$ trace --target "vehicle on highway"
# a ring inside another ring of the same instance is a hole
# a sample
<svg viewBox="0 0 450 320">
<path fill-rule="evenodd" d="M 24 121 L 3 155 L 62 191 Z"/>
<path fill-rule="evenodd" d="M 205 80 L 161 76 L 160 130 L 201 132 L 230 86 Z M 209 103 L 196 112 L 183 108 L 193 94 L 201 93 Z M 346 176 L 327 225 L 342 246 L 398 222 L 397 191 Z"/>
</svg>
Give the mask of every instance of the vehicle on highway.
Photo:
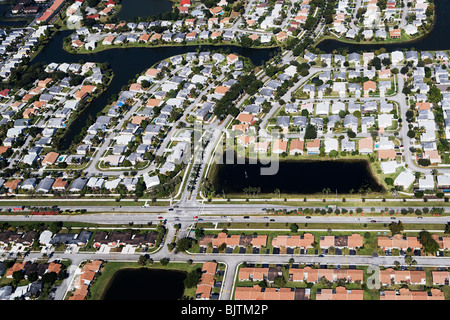
<svg viewBox="0 0 450 320">
<path fill-rule="evenodd" d="M 262 208 L 262 211 L 266 211 L 266 208 Z"/>
<path fill-rule="evenodd" d="M 235 221 L 231 218 L 228 219 L 229 222 L 233 221 Z"/>
<path fill-rule="evenodd" d="M 268 219 L 268 217 L 263 217 L 263 219 Z"/>
<path fill-rule="evenodd" d="M 203 221 L 203 219 L 201 218 L 199 218 L 198 221 Z"/>
<path fill-rule="evenodd" d="M 306 219 L 311 219 L 311 216 L 306 216 Z"/>
<path fill-rule="evenodd" d="M 361 219 L 359 218 L 355 218 L 356 221 L 359 221 Z"/>
<path fill-rule="evenodd" d="M 392 217 L 389 219 L 394 220 L 396 219 L 396 217 Z"/>
<path fill-rule="evenodd" d="M 168 211 L 173 211 L 174 209 L 173 208 L 169 208 Z"/>
<path fill-rule="evenodd" d="M 276 220 L 274 219 L 270 219 L 271 222 L 274 222 Z"/>
<path fill-rule="evenodd" d="M 423 217 L 418 217 L 418 219 L 423 219 Z"/>
<path fill-rule="evenodd" d="M 193 219 L 198 219 L 198 216 L 193 216 Z"/>
<path fill-rule="evenodd" d="M 221 218 L 226 218 L 228 216 L 221 216 Z"/>
<path fill-rule="evenodd" d="M 374 223 L 376 222 L 376 220 L 372 220 L 369 222 Z"/>
<path fill-rule="evenodd" d="M 163 217 L 162 216 L 158 216 L 158 219 L 163 219 Z"/>
<path fill-rule="evenodd" d="M 247 216 L 242 217 L 245 219 L 249 219 L 251 217 Z"/>
<path fill-rule="evenodd" d="M 321 253 L 318 257 L 324 257 Z"/>
</svg>

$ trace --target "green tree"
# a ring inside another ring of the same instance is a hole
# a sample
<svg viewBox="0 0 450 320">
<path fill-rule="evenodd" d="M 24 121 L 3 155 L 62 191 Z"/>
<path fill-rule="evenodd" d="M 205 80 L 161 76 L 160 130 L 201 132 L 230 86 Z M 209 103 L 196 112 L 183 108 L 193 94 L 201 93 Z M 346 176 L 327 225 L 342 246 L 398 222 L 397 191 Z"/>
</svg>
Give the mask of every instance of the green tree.
<svg viewBox="0 0 450 320">
<path fill-rule="evenodd" d="M 201 278 L 201 269 L 199 268 L 193 270 L 188 273 L 184 282 L 185 287 L 190 288 L 196 287 L 199 283 Z"/>
<path fill-rule="evenodd" d="M 389 224 L 389 228 L 392 233 L 392 235 L 399 234 L 403 232 L 404 228 L 401 221 L 398 221 L 398 223 L 394 222 L 393 222 Z"/>
<path fill-rule="evenodd" d="M 18 271 L 13 272 L 13 280 L 16 285 L 22 280 L 24 279 L 24 275 L 22 270 L 18 270 Z"/>
<path fill-rule="evenodd" d="M 274 278 L 274 285 L 277 287 L 284 287 L 286 284 L 286 278 L 285 280 L 284 276 L 278 276 Z"/>
<path fill-rule="evenodd" d="M 294 223 L 290 225 L 290 230 L 292 233 L 296 233 L 297 232 L 299 228 L 297 224 Z"/>
<path fill-rule="evenodd" d="M 57 274 L 54 272 L 47 272 L 49 273 L 45 273 L 42 277 L 42 281 L 44 285 L 46 284 L 53 285 L 57 279 Z"/>
<path fill-rule="evenodd" d="M 305 134 L 304 138 L 307 139 L 316 139 L 317 137 L 317 131 L 314 125 L 308 124 L 305 130 Z"/>
<path fill-rule="evenodd" d="M 138 264 L 142 266 L 145 266 L 147 262 L 148 258 L 146 255 L 140 255 L 138 260 Z"/>
<path fill-rule="evenodd" d="M 435 253 L 439 251 L 440 248 L 438 243 L 433 239 L 431 234 L 427 231 L 426 230 L 422 230 L 419 234 L 420 242 L 422 245 L 424 252 L 427 253 L 434 255 Z"/>
<path fill-rule="evenodd" d="M 193 239 L 187 238 L 183 238 L 179 240 L 178 240 L 176 244 L 176 247 L 178 251 L 182 251 L 182 252 L 186 251 L 192 247 L 192 245 Z"/>
</svg>

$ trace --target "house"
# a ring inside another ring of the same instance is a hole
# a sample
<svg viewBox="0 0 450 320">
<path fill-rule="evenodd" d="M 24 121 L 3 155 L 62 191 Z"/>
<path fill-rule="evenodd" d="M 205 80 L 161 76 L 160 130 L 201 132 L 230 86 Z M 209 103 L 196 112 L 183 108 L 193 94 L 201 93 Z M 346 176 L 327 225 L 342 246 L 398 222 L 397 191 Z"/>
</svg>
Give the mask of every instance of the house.
<svg viewBox="0 0 450 320">
<path fill-rule="evenodd" d="M 250 136 L 246 134 L 244 134 L 237 138 L 237 142 L 242 146 L 246 147 L 250 145 L 250 144 L 255 142 L 256 140 L 255 136 Z"/>
<path fill-rule="evenodd" d="M 41 163 L 44 166 L 51 165 L 55 164 L 55 163 L 59 157 L 59 154 L 55 152 L 49 152 L 44 158 Z"/>
<path fill-rule="evenodd" d="M 298 154 L 303 155 L 304 149 L 304 141 L 298 139 L 294 139 L 290 141 L 289 153 L 290 155 L 294 155 Z"/>
<path fill-rule="evenodd" d="M 290 122 L 290 116 L 279 116 L 276 121 L 276 126 L 278 126 L 282 128 L 282 129 L 286 129 L 289 128 Z"/>
<path fill-rule="evenodd" d="M 399 186 L 404 188 L 405 190 L 408 189 L 415 180 L 415 177 L 413 173 L 408 169 L 406 169 L 406 170 L 400 173 L 394 181 L 394 186 Z"/>
<path fill-rule="evenodd" d="M 369 154 L 373 152 L 373 140 L 371 137 L 367 137 L 367 138 L 360 139 L 358 142 L 358 149 L 360 154 Z"/>
<path fill-rule="evenodd" d="M 270 141 L 266 141 L 264 142 L 256 142 L 254 147 L 254 151 L 256 152 L 263 153 L 267 153 L 270 145 Z"/>
<path fill-rule="evenodd" d="M 87 182 L 87 180 L 88 179 L 79 177 L 74 180 L 69 188 L 69 191 L 74 192 L 78 192 L 82 191 Z"/>
<path fill-rule="evenodd" d="M 256 120 L 254 115 L 244 113 L 240 113 L 237 118 L 241 123 L 246 124 L 252 125 L 255 121 Z"/>
<path fill-rule="evenodd" d="M 332 150 L 339 151 L 339 143 L 337 139 L 331 138 L 326 138 L 324 141 L 325 153 L 329 154 Z"/>
<path fill-rule="evenodd" d="M 367 81 L 363 83 L 364 96 L 367 97 L 369 97 L 370 92 L 376 92 L 377 88 L 377 86 L 376 82 L 372 81 Z"/>
<path fill-rule="evenodd" d="M 424 178 L 420 178 L 418 182 L 419 182 L 418 190 L 434 190 L 435 188 L 435 184 L 434 180 L 433 175 L 429 174 L 426 174 Z"/>
<path fill-rule="evenodd" d="M 317 139 L 317 138 L 312 141 L 307 142 L 306 146 L 307 152 L 307 154 L 319 154 L 320 150 L 320 139 Z"/>
<path fill-rule="evenodd" d="M 288 152 L 287 151 L 287 145 L 288 141 L 286 140 L 278 139 L 273 142 L 272 149 L 272 153 L 276 154 L 280 154 Z"/>
<path fill-rule="evenodd" d="M 52 185 L 53 185 L 55 180 L 51 178 L 45 177 L 47 178 L 42 179 L 38 186 L 37 185 L 36 191 L 39 192 L 48 193 L 51 189 Z"/>
<path fill-rule="evenodd" d="M 317 289 L 316 296 L 316 300 L 363 300 L 363 290 L 354 290 L 356 289 L 350 290 L 347 289 L 343 286 L 339 286 L 335 288 L 337 289 Z"/>
</svg>

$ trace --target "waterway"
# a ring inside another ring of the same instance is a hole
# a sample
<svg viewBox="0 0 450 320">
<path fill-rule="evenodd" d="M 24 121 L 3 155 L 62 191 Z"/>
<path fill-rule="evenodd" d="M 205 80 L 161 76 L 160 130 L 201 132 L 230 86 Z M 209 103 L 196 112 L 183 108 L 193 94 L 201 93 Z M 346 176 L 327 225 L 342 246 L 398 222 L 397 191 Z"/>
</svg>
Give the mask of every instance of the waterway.
<svg viewBox="0 0 450 320">
<path fill-rule="evenodd" d="M 101 63 L 108 62 L 114 74 L 114 77 L 109 86 L 102 95 L 95 99 L 87 109 L 72 124 L 67 130 L 66 138 L 61 141 L 60 151 L 65 151 L 70 147 L 72 139 L 81 132 L 82 128 L 85 127 L 89 116 L 96 118 L 98 113 L 107 105 L 110 99 L 114 94 L 118 95 L 124 85 L 128 84 L 128 81 L 160 61 L 172 56 L 189 52 L 223 50 L 226 52 L 232 52 L 250 58 L 255 66 L 260 65 L 267 61 L 277 52 L 278 48 L 262 49 L 254 49 L 235 46 L 181 46 L 149 48 L 116 48 L 90 54 L 75 54 L 69 53 L 63 49 L 63 39 L 71 34 L 74 31 L 63 31 L 57 33 L 46 47 L 33 59 L 33 63 L 41 62 L 47 64 L 54 62 L 59 63 L 76 63 L 81 61 L 97 62 Z"/>
<path fill-rule="evenodd" d="M 217 164 L 210 178 L 213 183 L 216 194 L 220 195 L 224 192 L 227 197 L 233 194 L 243 194 L 244 189 L 250 187 L 257 188 L 261 188 L 261 194 L 273 194 L 275 189 L 279 189 L 282 194 L 311 194 L 324 193 L 324 189 L 327 190 L 330 196 L 337 194 L 347 194 L 351 192 L 357 193 L 361 188 L 365 190 L 369 188 L 371 192 L 380 192 L 382 188 L 373 176 L 368 162 L 364 160 L 341 160 L 317 161 L 301 160 L 297 161 L 293 160 L 279 160 L 279 170 L 273 175 L 261 175 L 261 168 L 269 165 L 255 164 Z"/>
<path fill-rule="evenodd" d="M 184 284 L 183 282 L 186 277 L 186 272 L 161 270 L 143 268 L 135 269 L 134 268 L 118 270 L 114 275 L 102 296 L 102 300 L 177 300 L 182 298 L 184 291 Z"/>
<path fill-rule="evenodd" d="M 122 20 L 132 21 L 135 18 L 143 17 L 147 17 L 164 13 L 168 12 L 172 10 L 172 2 L 168 0 L 122 0 L 121 5 L 122 6 L 120 11 L 116 17 Z"/>
<path fill-rule="evenodd" d="M 400 43 L 400 42 L 395 43 L 365 44 L 351 44 L 332 39 L 327 39 L 320 42 L 316 47 L 325 52 L 331 53 L 335 50 L 339 51 L 344 49 L 348 52 L 370 52 L 384 47 L 389 52 L 400 50 L 411 50 L 430 51 L 450 49 L 450 33 L 448 27 L 450 19 L 450 1 L 446 0 L 435 0 L 435 24 L 431 32 L 427 35 L 419 39 L 413 41 Z"/>
</svg>

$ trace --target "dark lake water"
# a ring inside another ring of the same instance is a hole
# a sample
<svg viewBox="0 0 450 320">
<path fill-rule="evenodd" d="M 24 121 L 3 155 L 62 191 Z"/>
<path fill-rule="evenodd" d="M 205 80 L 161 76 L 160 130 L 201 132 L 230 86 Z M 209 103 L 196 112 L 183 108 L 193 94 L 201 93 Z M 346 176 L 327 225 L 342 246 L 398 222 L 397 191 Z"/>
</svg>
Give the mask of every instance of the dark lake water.
<svg viewBox="0 0 450 320">
<path fill-rule="evenodd" d="M 168 0 L 122 0 L 121 4 L 122 8 L 116 17 L 120 19 L 129 20 L 138 17 L 146 17 L 163 13 L 167 12 L 172 10 L 172 3 Z"/>
<path fill-rule="evenodd" d="M 184 290 L 184 280 L 186 277 L 186 272 L 176 271 L 160 270 L 154 269 L 141 268 L 137 269 L 123 269 L 116 272 L 103 295 L 102 300 L 177 300 L 183 297 Z"/>
<path fill-rule="evenodd" d="M 378 184 L 376 180 L 372 175 L 368 161 L 363 160 L 309 161 L 305 160 L 299 161 L 279 161 L 279 171 L 274 175 L 260 175 L 262 164 L 218 164 L 211 177 L 217 195 L 222 193 L 229 194 L 243 193 L 244 188 L 251 187 L 261 187 L 261 194 L 273 194 L 275 189 L 279 189 L 282 194 L 308 194 L 323 193 L 323 189 L 329 189 L 330 196 L 337 194 L 347 194 L 352 188 L 356 194 L 360 188 L 368 189 L 369 187 L 372 192 L 381 191 L 383 187 Z"/>
<path fill-rule="evenodd" d="M 405 49 L 410 50 L 414 49 L 423 51 L 430 50 L 439 50 L 450 49 L 450 34 L 449 30 L 450 12 L 450 0 L 435 0 L 435 25 L 430 33 L 422 38 L 414 41 L 403 43 L 381 44 L 350 44 L 342 42 L 338 40 L 327 39 L 319 43 L 316 48 L 331 54 L 333 50 L 346 49 L 350 52 L 369 51 L 374 51 L 381 48 L 385 48 L 388 52 Z"/>
<path fill-rule="evenodd" d="M 73 137 L 79 134 L 86 123 L 90 115 L 94 117 L 105 107 L 113 94 L 119 94 L 123 85 L 127 85 L 128 81 L 160 61 L 172 56 L 189 52 L 202 51 L 214 51 L 223 50 L 250 58 L 254 65 L 261 65 L 272 57 L 279 49 L 275 48 L 267 49 L 253 49 L 234 46 L 182 46 L 150 48 L 121 48 L 111 49 L 91 54 L 73 54 L 69 53 L 63 49 L 63 39 L 71 34 L 74 31 L 63 31 L 56 34 L 50 42 L 36 57 L 32 63 L 42 62 L 47 64 L 52 62 L 61 63 L 65 62 L 70 63 L 75 63 L 81 60 L 92 62 L 108 62 L 114 74 L 114 78 L 105 92 L 92 102 L 85 112 L 76 119 L 68 129 L 67 138 L 62 140 L 61 151 L 67 150 L 70 146 Z"/>
</svg>

